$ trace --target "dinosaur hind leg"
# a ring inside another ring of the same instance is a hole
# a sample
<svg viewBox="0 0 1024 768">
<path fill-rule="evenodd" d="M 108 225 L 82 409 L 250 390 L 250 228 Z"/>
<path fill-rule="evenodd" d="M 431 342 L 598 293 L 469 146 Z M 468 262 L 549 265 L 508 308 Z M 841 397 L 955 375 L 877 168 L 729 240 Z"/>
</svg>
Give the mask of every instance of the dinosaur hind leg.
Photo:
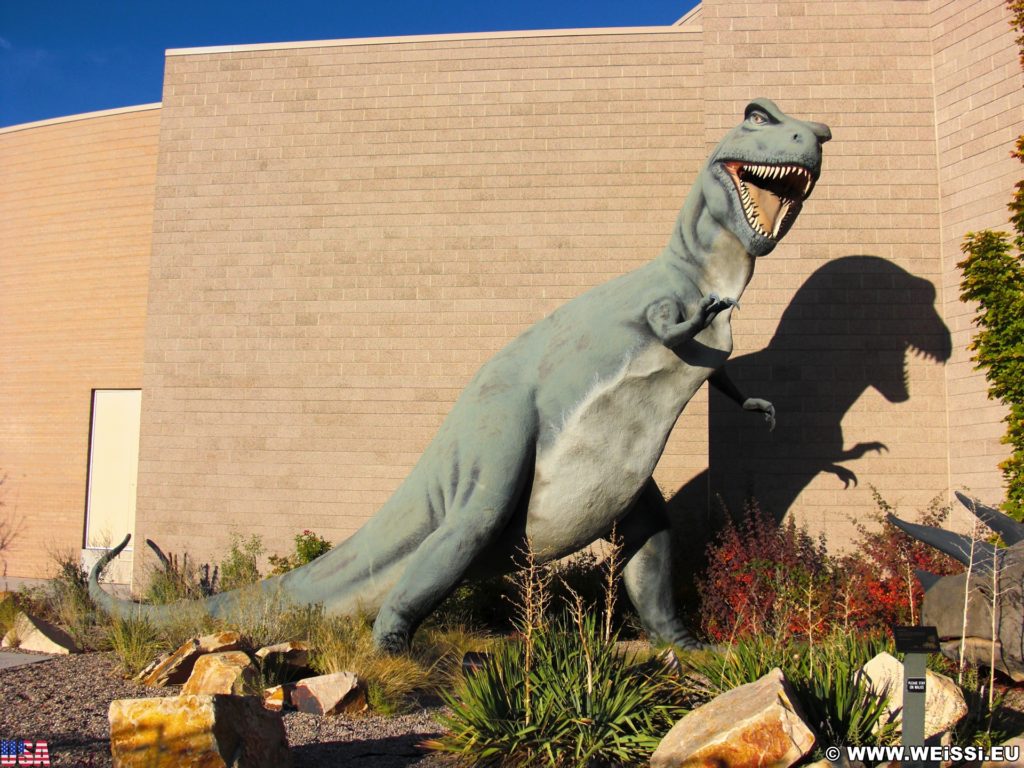
<svg viewBox="0 0 1024 768">
<path fill-rule="evenodd" d="M 700 648 L 704 646 L 691 635 L 679 618 L 672 592 L 670 531 L 666 503 L 652 478 L 647 483 L 619 530 L 624 540 L 625 555 L 627 559 L 623 574 L 624 585 L 646 631 L 652 638 L 684 648 Z"/>
<path fill-rule="evenodd" d="M 513 513 L 532 465 L 534 437 L 520 426 L 525 414 L 506 405 L 505 419 L 498 413 L 490 413 L 445 454 L 446 459 L 434 475 L 451 490 L 446 494 L 444 520 L 408 557 L 403 574 L 386 598 L 375 621 L 373 634 L 377 645 L 388 652 L 399 652 L 407 648 L 411 636 L 421 622 L 458 584 L 473 561 L 501 535 Z"/>
</svg>

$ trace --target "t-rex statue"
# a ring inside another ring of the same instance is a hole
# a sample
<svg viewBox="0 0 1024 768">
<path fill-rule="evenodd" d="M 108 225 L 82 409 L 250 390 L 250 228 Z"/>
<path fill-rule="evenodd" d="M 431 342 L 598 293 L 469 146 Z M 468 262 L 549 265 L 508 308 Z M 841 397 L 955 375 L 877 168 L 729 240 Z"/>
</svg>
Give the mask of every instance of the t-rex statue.
<svg viewBox="0 0 1024 768">
<path fill-rule="evenodd" d="M 624 585 L 646 629 L 654 637 L 686 648 L 698 645 L 678 617 L 672 600 L 668 525 L 663 497 L 651 477 L 670 433 L 687 402 L 708 378 L 749 410 L 761 412 L 774 424 L 774 408 L 766 401 L 741 396 L 721 369 L 732 350 L 730 315 L 753 274 L 756 258 L 769 254 L 790 229 L 820 175 L 822 144 L 832 137 L 827 125 L 791 118 L 766 98 L 748 104 L 743 119 L 712 152 L 686 199 L 666 248 L 656 260 L 576 297 L 531 327 L 490 359 L 466 387 L 410 474 L 373 518 L 342 544 L 303 568 L 261 582 L 262 590 L 279 592 L 296 603 L 321 603 L 327 613 L 376 612 L 373 634 L 379 648 L 402 651 L 421 621 L 465 578 L 511 571 L 518 552 L 529 544 L 540 563 L 565 556 L 618 528 L 625 542 Z M 117 615 L 138 610 L 157 621 L 177 610 L 174 606 L 142 606 L 110 597 L 98 584 L 103 567 L 126 546 L 128 538 L 97 562 L 90 575 L 90 593 L 100 606 Z M 232 591 L 204 599 L 212 615 L 227 615 L 238 597 Z"/>
</svg>

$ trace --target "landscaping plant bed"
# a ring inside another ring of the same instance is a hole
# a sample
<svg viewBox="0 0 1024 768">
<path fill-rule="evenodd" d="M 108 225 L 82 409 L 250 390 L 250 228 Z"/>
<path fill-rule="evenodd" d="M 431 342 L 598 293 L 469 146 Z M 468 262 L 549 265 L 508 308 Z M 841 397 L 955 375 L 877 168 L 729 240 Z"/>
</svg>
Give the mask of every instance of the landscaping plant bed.
<svg viewBox="0 0 1024 768">
<path fill-rule="evenodd" d="M 52 766 L 111 767 L 108 710 L 111 700 L 177 695 L 180 687 L 148 688 L 127 680 L 116 670 L 117 660 L 112 652 L 95 652 L 77 655 L 54 657 L 39 663 L 0 671 L 0 689 L 3 697 L 0 712 L 0 739 L 47 740 Z M 348 765 L 372 768 L 436 768 L 447 764 L 443 756 L 426 754 L 415 746 L 424 739 L 440 735 L 441 729 L 432 717 L 441 707 L 429 702 L 413 713 L 389 716 L 369 715 L 324 717 L 289 711 L 283 716 L 295 768 Z"/>
</svg>

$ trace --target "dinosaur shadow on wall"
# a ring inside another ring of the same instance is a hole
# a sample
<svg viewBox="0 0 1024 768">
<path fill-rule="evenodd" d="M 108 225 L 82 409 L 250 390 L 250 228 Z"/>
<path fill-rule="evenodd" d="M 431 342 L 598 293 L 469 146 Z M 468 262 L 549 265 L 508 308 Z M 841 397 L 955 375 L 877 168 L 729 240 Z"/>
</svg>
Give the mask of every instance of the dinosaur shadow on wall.
<svg viewBox="0 0 1024 768">
<path fill-rule="evenodd" d="M 936 292 L 932 284 L 877 256 L 848 256 L 828 262 L 807 279 L 784 312 L 772 341 L 761 351 L 732 358 L 725 364 L 731 378 L 746 395 L 770 400 L 776 408 L 778 427 L 770 432 L 760 415 L 746 412 L 712 387 L 709 402 L 709 468 L 682 487 L 669 502 L 673 521 L 678 521 L 679 563 L 687 563 L 686 572 L 703 566 L 705 545 L 725 520 L 717 501 L 720 497 L 731 514 L 739 514 L 748 499 L 754 499 L 779 522 L 800 494 L 820 472 L 833 474 L 849 488 L 859 481 L 850 464 L 868 453 L 886 450 L 885 441 L 892 438 L 888 429 L 879 428 L 878 440 L 846 447 L 841 423 L 846 413 L 868 388 L 874 388 L 890 403 L 906 402 L 911 396 L 907 379 L 907 354 L 917 354 L 943 364 L 951 355 L 951 337 L 935 306 Z M 691 576 L 683 571 L 681 580 L 689 584 Z"/>
</svg>

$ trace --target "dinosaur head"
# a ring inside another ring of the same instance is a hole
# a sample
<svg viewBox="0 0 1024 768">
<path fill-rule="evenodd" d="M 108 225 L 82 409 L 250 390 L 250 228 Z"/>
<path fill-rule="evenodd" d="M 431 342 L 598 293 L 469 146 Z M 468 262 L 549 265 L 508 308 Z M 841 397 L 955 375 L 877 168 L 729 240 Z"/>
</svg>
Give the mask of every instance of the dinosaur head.
<svg viewBox="0 0 1024 768">
<path fill-rule="evenodd" d="M 925 591 L 922 609 L 922 624 L 936 626 L 944 654 L 955 659 L 962 652 L 966 658 L 984 666 L 993 665 L 1017 681 L 1024 681 L 1024 602 L 1021 597 L 1024 586 L 1024 526 L 1000 512 L 958 492 L 957 497 L 976 517 L 997 533 L 1008 546 L 997 548 L 982 535 L 972 542 L 971 537 L 928 526 L 909 523 L 890 516 L 889 520 L 913 537 L 947 554 L 970 568 L 969 572 L 944 576 L 918 571 L 917 576 Z"/>
<path fill-rule="evenodd" d="M 830 129 L 824 124 L 802 121 L 786 115 L 770 100 L 762 98 L 753 101 L 746 107 L 744 120 L 725 137 L 711 155 L 702 178 L 702 190 L 710 213 L 721 226 L 734 235 L 752 256 L 762 256 L 770 253 L 791 228 L 820 175 L 822 154 L 821 145 L 831 139 Z"/>
</svg>

